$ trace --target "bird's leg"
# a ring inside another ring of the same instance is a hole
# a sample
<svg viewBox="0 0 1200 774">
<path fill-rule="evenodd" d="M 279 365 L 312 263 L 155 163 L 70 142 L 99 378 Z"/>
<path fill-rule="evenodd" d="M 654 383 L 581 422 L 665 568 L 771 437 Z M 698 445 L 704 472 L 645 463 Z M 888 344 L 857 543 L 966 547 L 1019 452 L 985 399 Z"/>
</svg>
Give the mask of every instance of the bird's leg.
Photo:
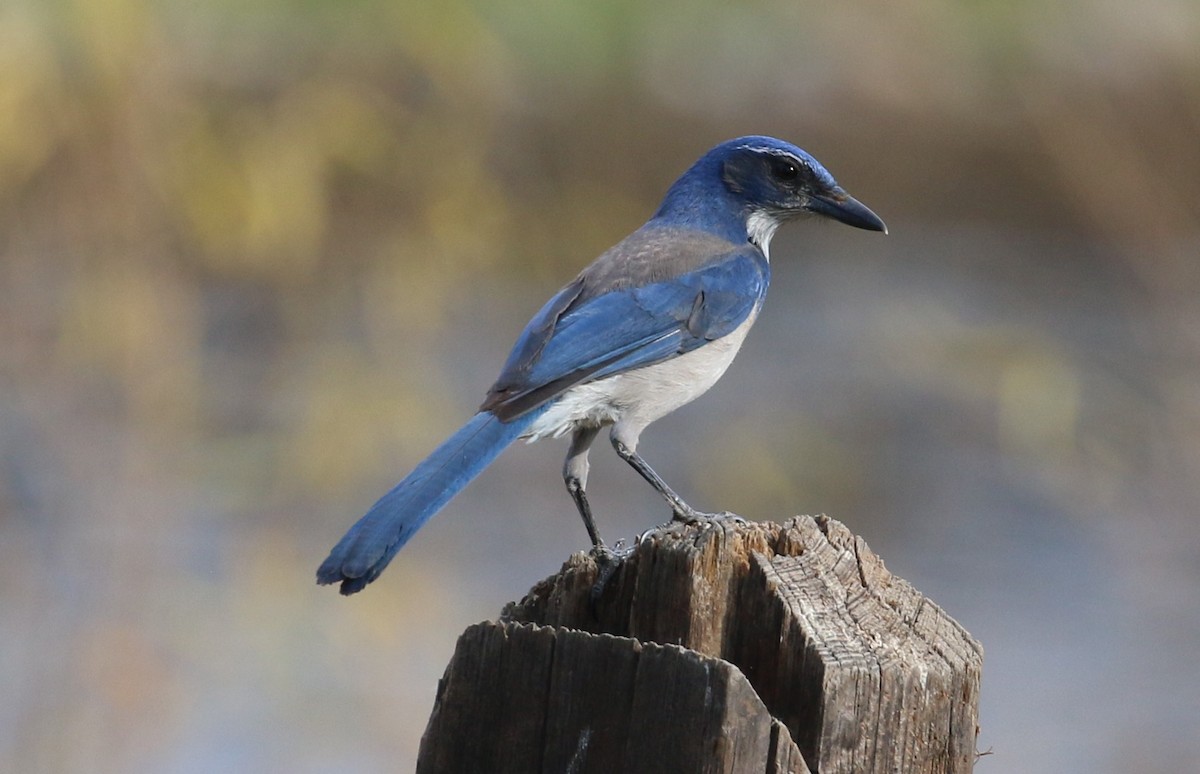
<svg viewBox="0 0 1200 774">
<path fill-rule="evenodd" d="M 620 550 L 614 551 L 604 544 L 597 529 L 585 491 L 589 468 L 588 451 L 598 432 L 600 427 L 581 427 L 574 432 L 564 465 L 563 474 L 566 487 L 577 507 L 593 544 L 592 555 L 597 567 L 597 576 L 589 595 L 589 606 L 594 615 L 598 615 L 598 604 L 608 583 L 628 553 Z"/>
<path fill-rule="evenodd" d="M 724 518 L 730 518 L 733 514 L 726 513 L 712 514 L 699 511 L 688 504 L 666 484 L 664 480 L 656 473 L 636 451 L 636 438 L 631 442 L 627 440 L 614 428 L 611 438 L 612 444 L 618 455 L 629 464 L 666 499 L 673 512 L 673 519 L 690 523 L 702 523 Z"/>
<path fill-rule="evenodd" d="M 598 532 L 585 491 L 589 470 L 588 451 L 598 432 L 599 427 L 583 427 L 574 431 L 563 469 L 563 475 L 566 488 L 576 505 L 595 550 L 606 548 Z"/>
</svg>

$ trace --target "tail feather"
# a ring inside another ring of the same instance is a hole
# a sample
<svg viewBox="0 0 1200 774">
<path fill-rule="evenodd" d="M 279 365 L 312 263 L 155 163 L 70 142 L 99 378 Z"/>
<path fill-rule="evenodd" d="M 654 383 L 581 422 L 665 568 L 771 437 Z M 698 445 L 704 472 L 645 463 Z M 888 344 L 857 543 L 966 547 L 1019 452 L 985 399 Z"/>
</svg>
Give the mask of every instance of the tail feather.
<svg viewBox="0 0 1200 774">
<path fill-rule="evenodd" d="M 376 578 L 411 537 L 456 494 L 480 473 L 529 426 L 540 412 L 532 412 L 504 424 L 489 412 L 480 412 L 418 465 L 411 473 L 380 499 L 341 539 L 317 571 L 318 584 L 341 583 L 340 593 L 348 595 L 361 590 Z"/>
</svg>

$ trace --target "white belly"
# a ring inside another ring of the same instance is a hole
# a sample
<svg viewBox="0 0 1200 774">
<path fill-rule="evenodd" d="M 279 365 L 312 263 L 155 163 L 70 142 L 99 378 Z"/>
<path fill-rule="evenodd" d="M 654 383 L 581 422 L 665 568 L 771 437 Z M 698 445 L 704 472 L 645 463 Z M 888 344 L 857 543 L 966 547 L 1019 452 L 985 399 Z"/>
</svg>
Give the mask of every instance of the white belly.
<svg viewBox="0 0 1200 774">
<path fill-rule="evenodd" d="M 525 437 L 532 441 L 545 437 L 557 437 L 583 426 L 597 427 L 618 422 L 631 426 L 635 435 L 647 425 L 695 399 L 712 387 L 733 361 L 756 317 L 757 309 L 737 328 L 727 335 L 692 351 L 666 361 L 570 388 L 532 425 Z"/>
</svg>

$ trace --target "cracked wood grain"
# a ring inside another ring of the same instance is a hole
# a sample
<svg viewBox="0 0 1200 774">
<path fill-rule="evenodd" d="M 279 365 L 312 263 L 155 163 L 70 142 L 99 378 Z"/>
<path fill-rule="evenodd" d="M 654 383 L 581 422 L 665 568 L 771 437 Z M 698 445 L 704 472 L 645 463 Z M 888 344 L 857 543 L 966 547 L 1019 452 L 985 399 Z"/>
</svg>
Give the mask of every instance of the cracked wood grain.
<svg viewBox="0 0 1200 774">
<path fill-rule="evenodd" d="M 573 555 L 558 574 L 536 585 L 520 602 L 508 604 L 500 622 L 478 624 L 464 632 L 444 678 L 422 745 L 419 772 L 939 772 L 970 772 L 974 761 L 982 648 L 962 627 L 905 581 L 892 575 L 865 543 L 831 518 L 798 517 L 785 523 L 678 525 L 645 534 L 594 606 L 588 599 L 597 569 L 588 555 Z"/>
</svg>

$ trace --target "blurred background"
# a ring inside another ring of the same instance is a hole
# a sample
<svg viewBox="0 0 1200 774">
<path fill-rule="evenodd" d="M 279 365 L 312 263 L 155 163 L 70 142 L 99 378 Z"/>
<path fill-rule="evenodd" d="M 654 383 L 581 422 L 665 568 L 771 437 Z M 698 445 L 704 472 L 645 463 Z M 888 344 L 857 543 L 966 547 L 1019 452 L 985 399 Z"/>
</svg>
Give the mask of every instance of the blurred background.
<svg viewBox="0 0 1200 774">
<path fill-rule="evenodd" d="M 313 584 L 314 569 L 348 525 L 478 405 L 522 325 L 551 292 L 649 215 L 672 180 L 714 143 L 744 133 L 772 133 L 805 147 L 890 224 L 890 237 L 809 221 L 784 228 L 773 243 L 774 288 L 753 336 L 718 388 L 647 432 L 641 451 L 690 502 L 762 521 L 825 512 L 860 533 L 888 564 L 959 619 L 986 647 L 979 772 L 1178 772 L 1192 769 L 1200 723 L 1200 157 L 1200 6 L 1191 1 L 1010 3 L 919 0 L 889 3 L 296 0 L 7 0 L 0 8 L 0 625 L 0 770 L 30 772 L 411 771 L 440 675 L 464 626 L 490 617 L 587 542 L 559 475 L 564 442 L 515 447 L 414 539 L 375 586 L 350 600 Z M 657 496 L 599 443 L 590 488 L 604 536 L 628 539 L 668 516 Z"/>
</svg>

